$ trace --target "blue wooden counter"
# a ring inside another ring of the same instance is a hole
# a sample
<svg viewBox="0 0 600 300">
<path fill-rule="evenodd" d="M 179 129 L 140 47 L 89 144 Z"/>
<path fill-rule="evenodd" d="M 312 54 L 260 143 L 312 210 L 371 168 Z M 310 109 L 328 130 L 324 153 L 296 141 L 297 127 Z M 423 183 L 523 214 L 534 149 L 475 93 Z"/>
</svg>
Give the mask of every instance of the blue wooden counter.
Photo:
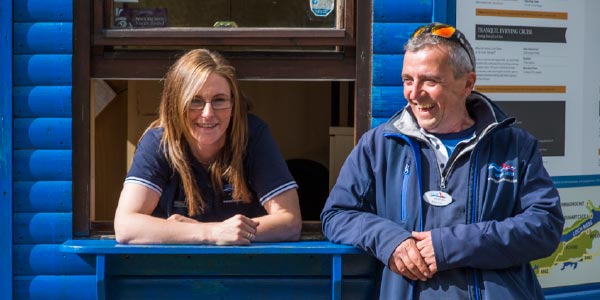
<svg viewBox="0 0 600 300">
<path fill-rule="evenodd" d="M 97 299 L 129 299 L 142 298 L 147 299 L 168 297 L 176 299 L 268 299 L 272 298 L 299 299 L 322 299 L 325 293 L 332 299 L 342 299 L 342 289 L 344 292 L 344 299 L 371 299 L 374 289 L 375 262 L 370 257 L 352 246 L 334 244 L 327 241 L 304 241 L 284 243 L 254 243 L 248 246 L 172 245 L 124 245 L 116 243 L 115 239 L 101 240 L 68 240 L 59 248 L 63 252 L 95 257 L 96 269 Z"/>
</svg>

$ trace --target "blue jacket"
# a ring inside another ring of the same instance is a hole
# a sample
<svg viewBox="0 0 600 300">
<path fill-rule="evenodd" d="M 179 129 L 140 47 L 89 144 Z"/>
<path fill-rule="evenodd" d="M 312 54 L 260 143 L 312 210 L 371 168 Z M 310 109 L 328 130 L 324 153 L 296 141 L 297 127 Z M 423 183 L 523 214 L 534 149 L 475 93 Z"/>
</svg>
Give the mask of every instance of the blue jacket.
<svg viewBox="0 0 600 300">
<path fill-rule="evenodd" d="M 544 167 L 536 139 L 524 130 L 512 126 L 515 120 L 508 117 L 485 96 L 474 92 L 467 98 L 467 109 L 476 122 L 476 137 L 467 143 L 458 144 L 445 166 L 439 166 L 431 143 L 420 130 L 410 112 L 404 108 L 387 122 L 365 133 L 347 159 L 342 168 L 321 215 L 324 235 L 333 242 L 353 245 L 371 254 L 387 266 L 390 256 L 400 243 L 411 236 L 411 231 L 431 231 L 438 273 L 425 282 L 408 280 L 385 267 L 381 278 L 380 299 L 544 299 L 542 290 L 529 262 L 550 255 L 558 245 L 564 224 L 558 192 Z M 453 201 L 448 206 L 433 206 L 422 200 L 422 195 L 428 191 L 443 191 L 452 196 Z"/>
</svg>

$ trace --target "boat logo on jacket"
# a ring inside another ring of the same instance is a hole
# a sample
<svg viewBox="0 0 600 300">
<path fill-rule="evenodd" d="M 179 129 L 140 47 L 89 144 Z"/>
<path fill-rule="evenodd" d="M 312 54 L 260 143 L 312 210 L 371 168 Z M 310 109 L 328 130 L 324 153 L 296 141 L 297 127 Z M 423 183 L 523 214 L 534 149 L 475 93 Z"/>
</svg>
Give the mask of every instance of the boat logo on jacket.
<svg viewBox="0 0 600 300">
<path fill-rule="evenodd" d="M 515 168 L 507 163 L 503 163 L 499 165 L 495 163 L 490 163 L 488 167 L 489 173 L 488 181 L 492 181 L 498 183 L 503 182 L 507 182 L 516 183 L 517 181 L 515 174 Z"/>
</svg>

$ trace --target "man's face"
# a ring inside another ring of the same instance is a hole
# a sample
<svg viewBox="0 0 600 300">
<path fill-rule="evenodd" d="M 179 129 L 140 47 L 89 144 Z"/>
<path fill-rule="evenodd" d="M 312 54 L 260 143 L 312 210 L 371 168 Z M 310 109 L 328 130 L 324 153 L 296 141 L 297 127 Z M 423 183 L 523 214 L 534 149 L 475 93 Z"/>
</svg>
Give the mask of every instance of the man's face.
<svg viewBox="0 0 600 300">
<path fill-rule="evenodd" d="M 469 116 L 465 104 L 466 98 L 470 93 L 475 81 L 475 73 L 472 72 L 455 79 L 454 73 L 450 65 L 446 48 L 438 47 L 427 47 L 416 52 L 406 52 L 404 58 L 402 77 L 404 84 L 404 94 L 420 127 L 431 133 L 449 133 L 458 132 L 467 128 L 474 123 Z"/>
</svg>

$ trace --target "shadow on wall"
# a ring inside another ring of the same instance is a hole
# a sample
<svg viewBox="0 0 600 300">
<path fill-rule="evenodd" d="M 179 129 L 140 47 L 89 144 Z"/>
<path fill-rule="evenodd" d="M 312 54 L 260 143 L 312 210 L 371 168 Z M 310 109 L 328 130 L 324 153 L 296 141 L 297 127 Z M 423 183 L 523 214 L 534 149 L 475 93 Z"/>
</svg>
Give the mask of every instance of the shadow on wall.
<svg viewBox="0 0 600 300">
<path fill-rule="evenodd" d="M 299 187 L 298 192 L 302 218 L 305 221 L 318 221 L 321 212 L 329 193 L 329 172 L 327 168 L 318 162 L 307 159 L 290 159 L 286 161 L 289 169 Z"/>
</svg>

